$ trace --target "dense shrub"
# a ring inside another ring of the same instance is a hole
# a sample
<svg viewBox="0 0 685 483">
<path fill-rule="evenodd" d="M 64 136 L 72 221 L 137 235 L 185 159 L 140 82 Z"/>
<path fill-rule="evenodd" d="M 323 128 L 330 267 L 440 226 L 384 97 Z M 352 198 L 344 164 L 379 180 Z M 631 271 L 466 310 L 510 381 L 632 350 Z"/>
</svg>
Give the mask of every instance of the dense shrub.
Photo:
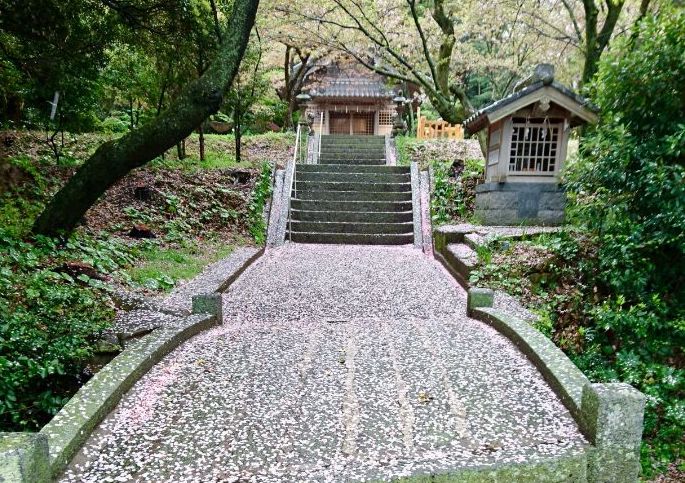
<svg viewBox="0 0 685 483">
<path fill-rule="evenodd" d="M 462 164 L 458 162 L 454 164 L 441 162 L 433 162 L 433 190 L 431 196 L 431 215 L 433 223 L 437 225 L 468 220 L 473 214 L 475 195 L 475 186 L 482 177 L 484 170 L 484 164 L 482 160 L 476 159 L 468 159 Z"/>
<path fill-rule="evenodd" d="M 601 380 L 621 380 L 633 384 L 649 396 L 645 430 L 648 443 L 644 448 L 645 470 L 650 471 L 653 462 L 672 460 L 683 456 L 683 436 L 685 428 L 685 49 L 685 12 L 666 9 L 660 16 L 644 20 L 634 35 L 615 43 L 611 54 L 604 59 L 592 87 L 592 98 L 602 112 L 600 125 L 586 136 L 580 162 L 569 172 L 570 188 L 575 193 L 573 219 L 587 229 L 599 250 L 591 279 L 593 289 L 601 296 L 588 310 L 593 327 L 587 332 L 585 354 L 577 360 L 593 378 Z"/>
<path fill-rule="evenodd" d="M 75 237 L 63 244 L 48 238 L 38 238 L 31 243 L 19 240 L 4 228 L 0 228 L 0 431 L 38 429 L 57 412 L 88 375 L 86 367 L 100 333 L 111 322 L 113 315 L 110 300 L 102 282 L 83 273 L 77 274 L 64 269 L 64 262 L 75 261 L 89 265 L 97 273 L 110 273 L 132 260 L 128 250 L 121 243 L 105 240 L 95 240 L 83 237 Z"/>
</svg>

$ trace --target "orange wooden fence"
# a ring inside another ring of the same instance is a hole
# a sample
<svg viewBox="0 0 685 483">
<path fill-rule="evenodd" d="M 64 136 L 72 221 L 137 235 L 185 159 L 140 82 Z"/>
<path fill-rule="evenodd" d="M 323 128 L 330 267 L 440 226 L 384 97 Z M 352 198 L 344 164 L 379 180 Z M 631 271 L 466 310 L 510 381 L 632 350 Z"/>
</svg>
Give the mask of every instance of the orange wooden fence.
<svg viewBox="0 0 685 483">
<path fill-rule="evenodd" d="M 464 139 L 464 132 L 462 124 L 451 124 L 445 121 L 440 120 L 436 121 L 427 120 L 425 117 L 418 115 L 417 134 L 417 139 L 433 139 L 437 138 L 456 139 Z"/>
</svg>

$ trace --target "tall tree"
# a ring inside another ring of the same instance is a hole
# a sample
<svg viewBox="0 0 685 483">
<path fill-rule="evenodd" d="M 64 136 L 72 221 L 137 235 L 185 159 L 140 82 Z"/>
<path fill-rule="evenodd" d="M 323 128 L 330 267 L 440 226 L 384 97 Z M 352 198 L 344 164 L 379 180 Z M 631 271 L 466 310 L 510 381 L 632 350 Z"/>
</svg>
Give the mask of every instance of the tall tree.
<svg viewBox="0 0 685 483">
<path fill-rule="evenodd" d="M 255 34 L 256 42 L 251 42 L 246 52 L 238 73 L 234 82 L 226 98 L 225 106 L 232 114 L 235 144 L 235 160 L 241 162 L 242 135 L 246 125 L 253 113 L 252 109 L 257 99 L 265 93 L 269 85 L 262 70 L 262 44 L 258 29 L 255 27 Z"/>
<path fill-rule="evenodd" d="M 168 108 L 156 118 L 116 140 L 105 143 L 83 164 L 61 190 L 56 194 L 36 221 L 33 228 L 34 233 L 54 235 L 62 231 L 71 231 L 87 211 L 107 189 L 133 169 L 143 165 L 164 152 L 186 137 L 204 120 L 220 108 L 226 91 L 230 88 L 244 54 L 255 19 L 259 0 L 236 0 L 217 55 L 210 66 L 201 77 L 190 83 Z"/>
<path fill-rule="evenodd" d="M 445 0 L 435 0 L 426 5 L 420 4 L 415 0 L 406 0 L 403 7 L 359 0 L 332 0 L 295 10 L 296 5 L 285 4 L 280 8 L 284 13 L 299 15 L 308 23 L 301 25 L 306 34 L 332 49 L 347 53 L 369 69 L 386 76 L 420 85 L 443 118 L 451 122 L 457 122 L 464 118 L 463 107 L 470 108 L 470 104 L 462 87 L 456 83 L 450 82 L 450 68 L 456 40 L 454 26 L 455 19 L 448 14 Z M 418 42 L 419 56 L 415 58 L 413 48 L 407 49 L 407 35 L 413 36 Z M 427 32 L 425 23 L 429 18 L 431 23 Z"/>
<path fill-rule="evenodd" d="M 324 0 L 315 4 L 284 0 L 277 10 L 283 14 L 298 17 L 302 38 L 317 42 L 330 49 L 346 53 L 368 68 L 382 75 L 419 86 L 441 117 L 450 122 L 460 122 L 475 109 L 468 87 L 470 78 L 476 75 L 488 82 L 498 82 L 497 91 L 510 89 L 522 72 L 534 61 L 544 48 L 537 41 L 540 34 L 524 28 L 523 17 L 516 12 L 473 0 L 454 2 L 447 0 L 433 0 L 429 2 L 414 0 L 401 0 L 377 2 L 365 0 Z"/>
<path fill-rule="evenodd" d="M 293 114 L 297 104 L 296 96 L 300 93 L 306 74 L 311 66 L 312 53 L 309 51 L 303 52 L 303 48 L 285 43 L 284 66 L 284 85 L 282 91 L 278 93 L 282 100 L 286 102 L 288 106 L 284 128 L 288 129 L 293 126 Z"/>
<path fill-rule="evenodd" d="M 536 31 L 564 47 L 570 46 L 579 52 L 582 66 L 578 79 L 580 86 L 589 83 L 597 71 L 600 58 L 607 49 L 612 38 L 629 30 L 653 8 L 653 0 L 561 0 L 561 9 L 558 2 L 546 1 L 536 3 L 536 8 L 527 7 L 521 12 L 526 18 L 528 28 Z M 510 9 L 517 8 L 521 3 L 517 0 L 511 0 L 508 5 Z"/>
</svg>

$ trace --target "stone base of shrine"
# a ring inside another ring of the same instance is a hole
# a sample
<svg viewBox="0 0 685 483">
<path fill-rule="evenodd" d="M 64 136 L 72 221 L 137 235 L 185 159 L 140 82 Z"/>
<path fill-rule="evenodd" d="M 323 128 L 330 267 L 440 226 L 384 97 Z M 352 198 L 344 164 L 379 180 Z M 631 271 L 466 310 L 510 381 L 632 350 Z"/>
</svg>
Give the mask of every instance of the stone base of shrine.
<svg viewBox="0 0 685 483">
<path fill-rule="evenodd" d="M 475 215 L 477 222 L 486 225 L 502 225 L 506 226 L 529 225 L 542 225 L 551 226 L 563 224 L 564 219 L 564 212 L 566 204 L 566 196 L 564 190 L 556 183 L 503 182 L 503 183 L 489 182 L 476 186 Z"/>
</svg>

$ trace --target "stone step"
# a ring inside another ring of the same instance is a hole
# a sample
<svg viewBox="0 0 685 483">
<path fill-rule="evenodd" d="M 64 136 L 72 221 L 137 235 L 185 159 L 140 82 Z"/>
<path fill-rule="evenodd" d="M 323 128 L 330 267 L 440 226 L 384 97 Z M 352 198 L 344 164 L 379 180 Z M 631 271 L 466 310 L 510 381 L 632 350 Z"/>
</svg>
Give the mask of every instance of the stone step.
<svg viewBox="0 0 685 483">
<path fill-rule="evenodd" d="M 322 150 L 320 155 L 317 159 L 321 160 L 330 159 L 343 159 L 347 160 L 354 159 L 385 159 L 385 153 L 382 152 L 368 151 L 364 153 L 357 153 L 349 151 L 331 152 Z"/>
<path fill-rule="evenodd" d="M 300 191 L 296 193 L 298 199 L 309 200 L 344 201 L 412 201 L 412 191 L 390 192 L 375 192 L 347 191 Z"/>
<path fill-rule="evenodd" d="M 390 245 L 400 245 L 413 243 L 413 234 L 371 234 L 329 233 L 294 232 L 290 235 L 286 234 L 286 239 L 290 238 L 293 242 L 300 243 L 342 244 Z"/>
<path fill-rule="evenodd" d="M 322 144 L 321 147 L 322 150 L 353 150 L 362 152 L 370 150 L 385 152 L 385 144 L 380 144 L 364 142 L 363 143 L 359 143 L 349 143 L 351 144 L 336 143 Z"/>
<path fill-rule="evenodd" d="M 378 173 L 341 173 L 319 172 L 301 172 L 298 170 L 296 176 L 297 183 L 304 181 L 337 182 L 372 183 L 410 183 L 410 174 Z"/>
<path fill-rule="evenodd" d="M 464 243 L 451 243 L 447 245 L 443 254 L 454 275 L 462 286 L 468 287 L 470 275 L 472 271 L 476 266 L 478 262 L 478 258 L 477 254 L 474 250 Z"/>
<path fill-rule="evenodd" d="M 339 159 L 357 159 L 361 160 L 372 159 L 385 159 L 384 153 L 379 153 L 374 151 L 362 152 L 341 151 L 339 152 L 330 152 L 322 150 L 318 160 Z"/>
<path fill-rule="evenodd" d="M 411 185 L 409 182 L 403 183 L 386 183 L 342 182 L 303 181 L 296 180 L 293 187 L 293 192 L 306 191 L 349 191 L 372 192 L 396 192 L 411 191 Z"/>
<path fill-rule="evenodd" d="M 340 165 L 340 164 L 345 165 L 386 165 L 385 159 L 347 159 L 335 158 L 337 159 L 330 158 L 332 159 L 319 159 L 318 163 L 321 165 L 329 164 Z"/>
<path fill-rule="evenodd" d="M 464 236 L 464 243 L 468 246 L 473 250 L 477 250 L 478 246 L 486 245 L 486 238 L 476 233 L 469 233 Z"/>
<path fill-rule="evenodd" d="M 345 211 L 368 212 L 403 212 L 412 210 L 412 205 L 411 201 L 394 202 L 392 201 L 338 201 L 291 199 L 291 209 L 296 210 L 321 211 Z"/>
<path fill-rule="evenodd" d="M 409 223 L 413 221 L 413 211 L 399 212 L 376 212 L 354 211 L 315 211 L 291 210 L 291 216 L 293 220 L 302 221 L 334 222 L 341 223 Z"/>
<path fill-rule="evenodd" d="M 321 233 L 371 234 L 404 234 L 413 233 L 413 223 L 409 222 L 401 223 L 383 223 L 361 222 L 340 222 L 318 221 L 298 221 L 292 220 L 289 224 L 289 228 L 294 233 L 298 232 Z"/>
<path fill-rule="evenodd" d="M 339 146 L 321 146 L 321 154 L 341 153 L 346 154 L 368 154 L 370 153 L 382 156 L 385 156 L 385 150 L 383 147 L 369 146 L 345 146 L 341 145 Z"/>
<path fill-rule="evenodd" d="M 298 164 L 296 167 L 298 173 L 303 172 L 316 172 L 339 173 L 382 173 L 405 174 L 409 174 L 411 169 L 407 166 L 394 166 L 384 165 L 380 166 L 372 165 L 360 165 L 356 164 L 352 165 L 348 164 Z"/>
<path fill-rule="evenodd" d="M 338 144 L 370 144 L 385 145 L 385 136 L 361 136 L 339 135 L 324 135 L 321 139 L 321 145 Z"/>
<path fill-rule="evenodd" d="M 380 151 L 385 152 L 385 145 L 381 144 L 365 142 L 351 143 L 343 143 L 338 142 L 334 143 L 321 143 L 321 151 L 328 150 L 346 150 L 363 151 L 367 150 Z"/>
</svg>

